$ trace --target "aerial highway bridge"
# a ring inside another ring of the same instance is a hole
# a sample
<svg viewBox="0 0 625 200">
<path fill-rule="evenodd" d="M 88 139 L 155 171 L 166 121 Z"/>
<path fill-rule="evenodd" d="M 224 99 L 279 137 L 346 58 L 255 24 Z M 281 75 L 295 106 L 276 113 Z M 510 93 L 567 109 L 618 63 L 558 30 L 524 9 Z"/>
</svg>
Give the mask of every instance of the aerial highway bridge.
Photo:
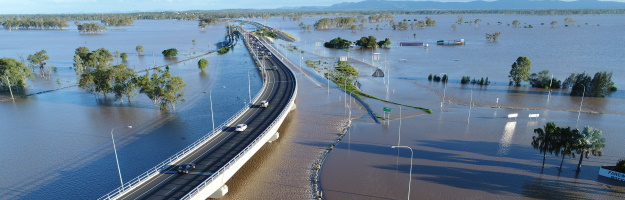
<svg viewBox="0 0 625 200">
<path fill-rule="evenodd" d="M 228 191 L 226 183 L 265 143 L 273 141 L 279 138 L 278 129 L 290 111 L 296 109 L 295 100 L 297 93 L 297 81 L 289 66 L 281 61 L 286 59 L 275 49 L 256 37 L 246 32 L 240 31 L 245 41 L 246 46 L 256 63 L 259 71 L 263 78 L 263 87 L 250 103 L 228 120 L 214 130 L 179 152 L 146 172 L 100 198 L 101 199 L 195 199 L 218 198 L 224 196 Z M 178 166 L 191 163 L 196 165 L 187 173 L 177 173 Z M 236 124 L 247 124 L 247 129 L 243 131 L 235 131 Z M 259 103 L 264 100 L 270 102 L 266 108 L 261 107 Z"/>
</svg>

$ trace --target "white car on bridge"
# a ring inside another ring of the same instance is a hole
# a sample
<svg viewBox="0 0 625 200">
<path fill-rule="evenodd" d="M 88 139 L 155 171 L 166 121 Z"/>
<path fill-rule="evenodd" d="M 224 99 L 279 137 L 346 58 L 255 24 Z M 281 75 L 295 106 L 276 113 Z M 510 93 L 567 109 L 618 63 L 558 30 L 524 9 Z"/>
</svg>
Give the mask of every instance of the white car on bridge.
<svg viewBox="0 0 625 200">
<path fill-rule="evenodd" d="M 247 129 L 247 125 L 245 124 L 238 124 L 235 129 L 235 131 L 240 132 L 245 131 Z"/>
<path fill-rule="evenodd" d="M 269 104 L 270 103 L 266 100 L 264 100 L 260 102 L 260 107 L 263 108 L 267 108 Z"/>
</svg>

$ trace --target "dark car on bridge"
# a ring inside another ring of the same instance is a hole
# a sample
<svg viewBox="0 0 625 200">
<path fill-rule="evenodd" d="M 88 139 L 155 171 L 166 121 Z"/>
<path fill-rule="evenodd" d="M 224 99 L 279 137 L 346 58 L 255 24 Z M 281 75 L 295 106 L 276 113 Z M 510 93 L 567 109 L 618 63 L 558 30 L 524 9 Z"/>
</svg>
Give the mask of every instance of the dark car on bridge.
<svg viewBox="0 0 625 200">
<path fill-rule="evenodd" d="M 190 169 L 194 169 L 195 168 L 195 164 L 191 163 L 186 163 L 188 164 L 183 164 L 179 166 L 177 172 L 178 170 L 178 173 L 184 174 L 188 174 Z"/>
</svg>

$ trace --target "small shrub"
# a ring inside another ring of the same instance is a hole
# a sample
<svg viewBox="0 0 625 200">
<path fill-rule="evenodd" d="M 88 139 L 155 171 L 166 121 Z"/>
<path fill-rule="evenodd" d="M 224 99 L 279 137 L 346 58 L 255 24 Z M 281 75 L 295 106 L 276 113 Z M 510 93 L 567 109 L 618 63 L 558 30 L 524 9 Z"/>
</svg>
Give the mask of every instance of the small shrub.
<svg viewBox="0 0 625 200">
<path fill-rule="evenodd" d="M 618 161 L 616 165 L 616 169 L 615 170 L 622 173 L 625 173 L 625 159 L 622 159 Z"/>
<path fill-rule="evenodd" d="M 609 89 L 610 92 L 614 92 L 617 91 L 617 87 L 613 86 L 612 85 Z"/>
<path fill-rule="evenodd" d="M 469 76 L 463 76 L 461 79 L 461 84 L 466 84 L 470 82 L 470 80 L 471 80 Z"/>
<path fill-rule="evenodd" d="M 178 52 L 177 49 L 173 48 L 165 50 L 161 53 L 166 57 L 176 57 Z"/>
<path fill-rule="evenodd" d="M 224 47 L 220 49 L 217 51 L 219 55 L 227 53 L 230 49 L 231 48 L 227 46 L 225 47 Z"/>
</svg>

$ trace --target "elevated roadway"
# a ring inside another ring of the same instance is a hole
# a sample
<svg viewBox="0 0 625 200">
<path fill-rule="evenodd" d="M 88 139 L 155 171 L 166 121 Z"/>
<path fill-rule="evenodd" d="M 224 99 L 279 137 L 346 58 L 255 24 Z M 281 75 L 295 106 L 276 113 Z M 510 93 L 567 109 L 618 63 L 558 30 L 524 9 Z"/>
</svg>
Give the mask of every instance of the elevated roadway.
<svg viewBox="0 0 625 200">
<path fill-rule="evenodd" d="M 276 52 L 271 53 L 257 38 L 246 35 L 246 44 L 251 53 L 255 55 L 256 61 L 260 63 L 259 72 L 263 75 L 264 83 L 263 88 L 248 108 L 226 126 L 218 133 L 214 134 L 204 142 L 192 148 L 177 158 L 168 160 L 172 162 L 155 170 L 139 180 L 135 181 L 132 185 L 119 188 L 100 199 L 201 199 L 219 197 L 227 193 L 227 188 L 224 184 L 264 143 L 269 142 L 278 138 L 277 129 L 285 118 L 287 113 L 295 107 L 294 102 L 296 91 L 296 79 L 291 70 L 282 62 L 280 56 L 276 56 Z M 187 174 L 181 174 L 176 171 L 178 166 L 187 163 L 193 163 L 197 166 Z M 236 124 L 247 124 L 248 128 L 240 133 L 235 131 Z M 269 105 L 266 109 L 258 106 L 261 100 L 269 100 Z"/>
</svg>

